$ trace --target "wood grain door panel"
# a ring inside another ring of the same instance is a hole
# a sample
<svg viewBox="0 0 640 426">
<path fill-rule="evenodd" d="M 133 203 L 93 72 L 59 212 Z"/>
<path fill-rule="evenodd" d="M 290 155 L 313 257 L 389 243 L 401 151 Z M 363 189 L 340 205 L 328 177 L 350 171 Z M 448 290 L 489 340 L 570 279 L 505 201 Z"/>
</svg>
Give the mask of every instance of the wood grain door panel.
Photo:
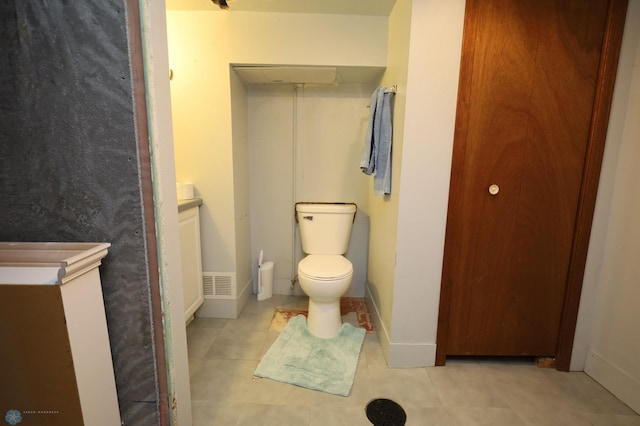
<svg viewBox="0 0 640 426">
<path fill-rule="evenodd" d="M 509 0 L 468 0 L 465 21 L 465 43 L 461 79 L 460 99 L 456 130 L 450 206 L 443 278 L 451 286 L 448 313 L 447 354 L 499 355 L 554 355 L 556 351 L 591 121 L 609 2 L 604 0 L 547 0 L 537 1 Z M 491 196 L 487 190 L 494 183 L 500 187 L 499 193 Z"/>
</svg>

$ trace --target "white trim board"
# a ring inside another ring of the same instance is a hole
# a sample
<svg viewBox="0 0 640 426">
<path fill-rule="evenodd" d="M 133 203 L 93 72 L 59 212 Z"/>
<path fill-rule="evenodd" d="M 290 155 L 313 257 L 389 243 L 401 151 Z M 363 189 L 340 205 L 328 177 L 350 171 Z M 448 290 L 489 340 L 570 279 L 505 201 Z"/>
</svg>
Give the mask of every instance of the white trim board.
<svg viewBox="0 0 640 426">
<path fill-rule="evenodd" d="M 378 335 L 383 352 L 389 368 L 404 368 L 429 367 L 435 365 L 436 347 L 436 343 L 409 343 L 395 342 L 391 341 L 389 334 L 383 323 L 379 310 L 375 303 L 368 285 L 366 289 L 365 299 L 370 316 L 374 324 L 375 330 Z"/>
<path fill-rule="evenodd" d="M 591 377 L 636 412 L 640 414 L 640 380 L 639 380 L 593 351 L 589 349 L 584 371 Z"/>
</svg>

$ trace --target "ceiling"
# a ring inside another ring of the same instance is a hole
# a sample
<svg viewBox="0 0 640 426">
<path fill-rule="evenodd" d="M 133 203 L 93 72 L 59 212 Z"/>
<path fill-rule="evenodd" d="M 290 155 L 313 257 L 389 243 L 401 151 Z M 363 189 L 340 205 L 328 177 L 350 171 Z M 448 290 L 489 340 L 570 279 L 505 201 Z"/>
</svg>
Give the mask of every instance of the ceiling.
<svg viewBox="0 0 640 426">
<path fill-rule="evenodd" d="M 239 0 L 227 1 L 231 9 L 224 11 L 209 0 L 166 0 L 166 9 L 171 10 L 187 10 L 218 11 L 224 13 L 231 13 L 235 11 L 248 12 L 306 13 L 381 16 L 389 16 L 397 0 Z"/>
</svg>

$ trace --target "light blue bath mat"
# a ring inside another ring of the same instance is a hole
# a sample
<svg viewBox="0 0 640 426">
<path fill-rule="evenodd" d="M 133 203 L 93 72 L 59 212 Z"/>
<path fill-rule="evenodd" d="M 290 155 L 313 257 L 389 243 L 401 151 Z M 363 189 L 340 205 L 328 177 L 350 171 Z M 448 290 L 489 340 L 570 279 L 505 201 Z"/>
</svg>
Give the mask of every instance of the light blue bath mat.
<svg viewBox="0 0 640 426">
<path fill-rule="evenodd" d="M 307 329 L 305 316 L 299 315 L 290 319 L 278 338 L 263 357 L 253 375 L 316 390 L 343 396 L 348 396 L 351 390 L 358 362 L 360 352 L 366 331 L 362 328 L 358 328 L 344 322 L 338 335 L 332 338 L 320 338 L 313 335 Z"/>
</svg>

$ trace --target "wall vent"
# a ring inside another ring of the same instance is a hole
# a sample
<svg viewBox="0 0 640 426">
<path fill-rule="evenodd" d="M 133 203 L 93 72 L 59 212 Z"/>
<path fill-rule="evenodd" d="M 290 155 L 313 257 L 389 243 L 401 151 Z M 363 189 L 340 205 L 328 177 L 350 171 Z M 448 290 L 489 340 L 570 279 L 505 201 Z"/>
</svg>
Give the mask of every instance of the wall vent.
<svg viewBox="0 0 640 426">
<path fill-rule="evenodd" d="M 236 299 L 236 284 L 235 273 L 203 272 L 203 290 L 205 299 Z"/>
</svg>

